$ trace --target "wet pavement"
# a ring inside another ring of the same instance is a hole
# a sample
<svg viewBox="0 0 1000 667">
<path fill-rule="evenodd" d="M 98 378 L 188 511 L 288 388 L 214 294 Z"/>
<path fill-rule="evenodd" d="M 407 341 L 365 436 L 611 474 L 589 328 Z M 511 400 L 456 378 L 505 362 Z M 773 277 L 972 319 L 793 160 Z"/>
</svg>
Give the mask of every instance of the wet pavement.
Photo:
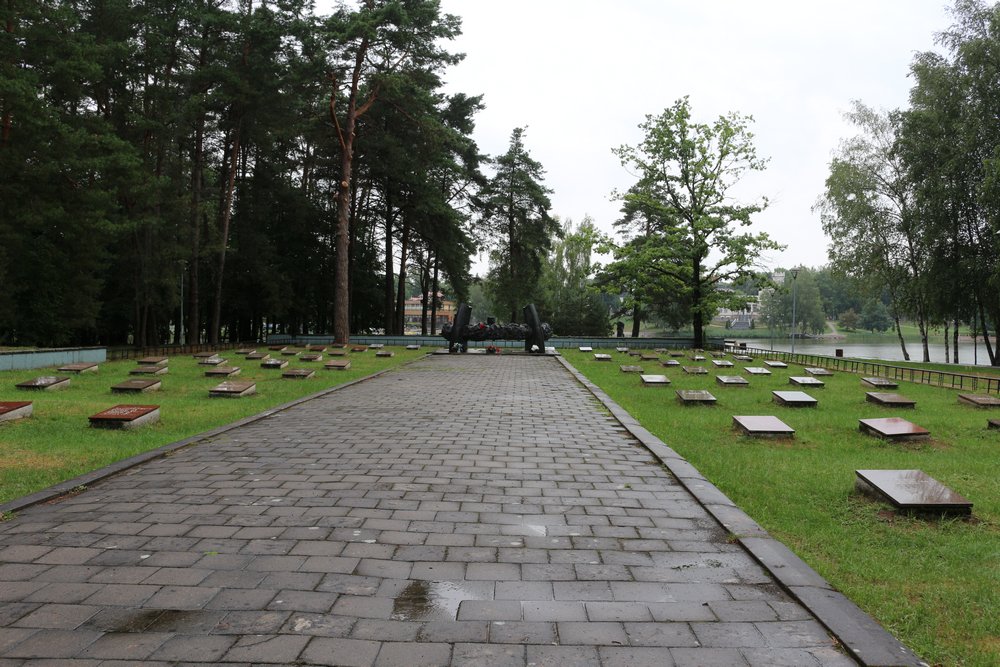
<svg viewBox="0 0 1000 667">
<path fill-rule="evenodd" d="M 273 664 L 418 667 L 422 665 L 489 666 L 854 665 L 820 623 L 791 597 L 622 424 L 555 359 L 512 356 L 434 356 L 244 425 L 97 483 L 81 493 L 26 509 L 0 525 L 0 665 L 79 665 Z"/>
</svg>

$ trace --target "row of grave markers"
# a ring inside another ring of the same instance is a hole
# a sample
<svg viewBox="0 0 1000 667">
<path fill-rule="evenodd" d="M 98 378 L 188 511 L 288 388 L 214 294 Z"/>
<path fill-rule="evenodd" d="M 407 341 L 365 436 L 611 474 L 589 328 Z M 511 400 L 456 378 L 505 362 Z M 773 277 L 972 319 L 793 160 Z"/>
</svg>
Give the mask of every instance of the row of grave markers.
<svg viewBox="0 0 1000 667">
<path fill-rule="evenodd" d="M 921 513 L 971 515 L 972 503 L 920 470 L 856 470 L 856 488 L 867 495 L 888 502 L 899 510 Z M 902 418 L 859 419 L 859 431 L 881 438 L 893 440 L 929 437 L 929 431 Z M 733 426 L 747 436 L 789 438 L 794 436 L 795 431 L 775 416 L 765 415 L 733 415 Z M 666 367 L 681 367 L 687 374 L 708 374 L 704 367 L 683 366 L 675 357 L 683 357 L 686 353 L 661 350 L 650 352 L 631 352 L 626 348 L 617 348 L 618 352 L 639 356 L 641 360 L 659 361 Z M 780 405 L 791 407 L 815 407 L 819 402 L 807 393 L 800 391 L 772 391 L 773 400 Z M 914 408 L 916 402 L 899 394 L 873 391 L 866 393 L 866 401 L 889 407 Z M 808 367 L 803 370 L 809 375 L 789 377 L 790 384 L 818 388 L 825 386 L 817 377 L 834 375 L 829 369 Z M 686 405 L 714 405 L 717 399 L 707 390 L 677 390 L 678 401 Z M 666 386 L 671 383 L 666 375 L 646 374 L 641 366 L 621 365 L 620 372 L 639 374 L 643 386 Z M 1000 398 L 986 395 L 958 394 L 958 402 L 981 408 L 1000 407 Z M 862 386 L 878 389 L 897 389 L 899 383 L 882 377 L 863 377 Z M 748 387 L 750 382 L 739 376 L 718 375 L 715 380 L 722 386 Z M 750 375 L 771 375 L 770 369 L 757 367 L 743 367 Z M 733 362 L 714 358 L 711 363 L 720 369 L 734 367 Z M 613 359 L 610 354 L 594 353 L 594 361 L 609 362 Z M 764 361 L 765 365 L 774 368 L 788 368 L 786 363 L 778 361 Z M 706 361 L 705 357 L 696 351 L 687 355 L 694 362 Z M 1000 428 L 1000 420 L 990 419 L 987 428 Z M 752 356 L 734 355 L 735 360 L 753 362 Z M 579 351 L 592 352 L 592 348 L 582 346 Z M 662 353 L 668 354 L 672 358 L 661 360 Z"/>
</svg>

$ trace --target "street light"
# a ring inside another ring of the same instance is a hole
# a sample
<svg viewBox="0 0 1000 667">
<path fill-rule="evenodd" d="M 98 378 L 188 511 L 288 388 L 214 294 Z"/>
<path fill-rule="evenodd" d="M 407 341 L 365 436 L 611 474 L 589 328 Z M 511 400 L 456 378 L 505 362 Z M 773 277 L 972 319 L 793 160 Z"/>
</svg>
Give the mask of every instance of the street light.
<svg viewBox="0 0 1000 667">
<path fill-rule="evenodd" d="M 799 270 L 797 267 L 790 270 L 793 281 L 793 287 L 792 294 L 793 300 L 792 307 L 793 305 L 792 314 L 792 333 L 791 352 L 793 356 L 795 352 L 796 324 L 796 281 Z"/>
</svg>

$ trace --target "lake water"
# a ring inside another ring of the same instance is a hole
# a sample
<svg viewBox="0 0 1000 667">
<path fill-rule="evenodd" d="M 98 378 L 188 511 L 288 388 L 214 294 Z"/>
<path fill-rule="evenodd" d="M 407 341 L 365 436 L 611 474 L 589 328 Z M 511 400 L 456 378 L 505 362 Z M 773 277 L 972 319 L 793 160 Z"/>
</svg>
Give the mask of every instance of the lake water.
<svg viewBox="0 0 1000 667">
<path fill-rule="evenodd" d="M 843 349 L 844 357 L 891 361 L 902 361 L 904 358 L 897 340 L 893 339 L 883 342 L 847 343 L 843 341 L 820 339 L 822 340 L 795 340 L 795 351 L 802 353 L 835 356 L 835 349 Z M 959 342 L 959 360 L 962 365 L 989 365 L 989 358 L 981 340 L 974 345 L 970 342 Z M 786 351 L 791 351 L 790 341 L 775 339 L 772 346 L 771 340 L 745 340 L 748 347 Z M 945 363 L 945 344 L 931 342 L 929 346 L 930 361 L 940 363 Z M 919 342 L 906 342 L 911 361 L 922 361 L 922 348 Z"/>
</svg>

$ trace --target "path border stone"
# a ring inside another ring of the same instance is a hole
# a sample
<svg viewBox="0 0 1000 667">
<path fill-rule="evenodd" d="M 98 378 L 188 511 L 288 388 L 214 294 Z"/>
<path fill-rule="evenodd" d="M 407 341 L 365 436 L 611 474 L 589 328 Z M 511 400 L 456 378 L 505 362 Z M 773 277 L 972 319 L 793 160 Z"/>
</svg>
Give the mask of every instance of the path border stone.
<svg viewBox="0 0 1000 667">
<path fill-rule="evenodd" d="M 894 667 L 927 667 L 929 666 L 844 595 L 835 590 L 827 581 L 783 544 L 774 538 L 674 450 L 646 429 L 631 415 L 563 358 L 558 357 L 560 363 L 605 406 L 620 424 L 662 463 L 694 497 L 779 584 L 790 595 L 807 609 L 849 652 L 851 656 L 865 666 Z"/>
</svg>

